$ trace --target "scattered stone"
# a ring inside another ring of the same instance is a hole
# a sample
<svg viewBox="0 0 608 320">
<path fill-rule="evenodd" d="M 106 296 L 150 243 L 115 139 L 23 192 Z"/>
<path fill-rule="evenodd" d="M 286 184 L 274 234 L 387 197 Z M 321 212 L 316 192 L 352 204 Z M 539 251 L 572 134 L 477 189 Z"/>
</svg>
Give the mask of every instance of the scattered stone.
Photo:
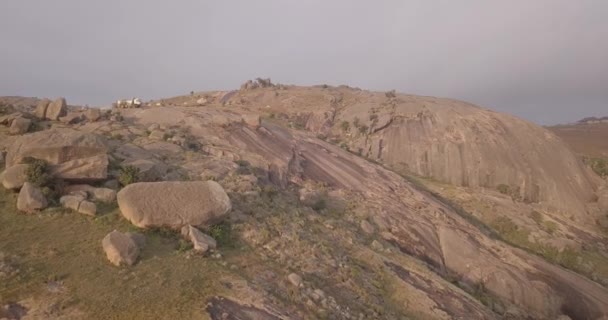
<svg viewBox="0 0 608 320">
<path fill-rule="evenodd" d="M 215 239 L 205 234 L 199 230 L 189 225 L 186 226 L 182 227 L 181 232 L 182 236 L 189 240 L 193 245 L 194 250 L 200 253 L 205 253 L 211 249 L 215 249 L 217 246 Z"/>
<path fill-rule="evenodd" d="M 244 114 L 246 115 L 242 115 L 242 119 L 245 124 L 256 128 L 260 126 L 261 124 L 261 118 L 259 114 Z"/>
<path fill-rule="evenodd" d="M 48 206 L 48 202 L 41 190 L 30 182 L 25 182 L 22 187 L 17 200 L 17 209 L 21 211 L 30 213 L 44 209 Z"/>
<path fill-rule="evenodd" d="M 223 221 L 232 207 L 230 200 L 223 188 L 215 181 L 165 181 L 163 182 L 152 182 L 136 183 L 128 185 L 118 193 L 117 198 L 122 215 L 135 225 L 142 228 L 151 227 L 168 227 L 178 230 L 187 225 L 198 226 L 206 226 Z"/>
<path fill-rule="evenodd" d="M 201 105 L 205 105 L 209 102 L 208 101 L 207 99 L 203 97 L 203 98 L 198 99 L 196 102 L 197 104 L 203 106 Z"/>
<path fill-rule="evenodd" d="M 165 134 L 163 131 L 159 130 L 154 130 L 149 134 L 148 138 L 152 140 L 164 140 Z"/>
<path fill-rule="evenodd" d="M 297 287 L 303 286 L 302 285 L 303 281 L 301 277 L 298 275 L 294 273 L 290 273 L 287 278 L 291 284 Z"/>
<path fill-rule="evenodd" d="M 42 120 L 46 118 L 46 114 L 47 110 L 48 107 L 51 102 L 49 99 L 42 99 L 44 100 L 40 100 L 37 105 L 34 113 L 37 118 Z"/>
<path fill-rule="evenodd" d="M 65 116 L 67 112 L 67 108 L 66 101 L 64 98 L 59 98 L 54 101 L 47 106 L 45 117 L 50 120 L 57 120 L 61 117 Z"/>
<path fill-rule="evenodd" d="M 160 129 L 160 125 L 155 123 L 155 124 L 150 125 L 147 129 L 148 131 L 152 132 Z"/>
<path fill-rule="evenodd" d="M 0 176 L 0 180 L 4 188 L 9 189 L 20 189 L 27 180 L 27 170 L 30 165 L 24 164 L 17 164 L 6 169 Z"/>
<path fill-rule="evenodd" d="M 32 121 L 28 119 L 22 117 L 18 117 L 12 121 L 9 131 L 10 134 L 14 135 L 27 133 L 31 125 Z"/>
<path fill-rule="evenodd" d="M 91 216 L 95 216 L 97 212 L 96 209 L 96 205 L 95 203 L 90 201 L 85 200 L 80 203 L 80 204 L 78 208 L 78 212 L 87 215 Z"/>
<path fill-rule="evenodd" d="M 120 188 L 120 184 L 118 180 L 114 179 L 112 179 L 105 182 L 104 182 L 103 186 L 106 188 L 112 189 L 113 190 L 117 190 Z"/>
<path fill-rule="evenodd" d="M 116 266 L 125 265 L 131 266 L 135 263 L 139 255 L 139 248 L 134 240 L 126 234 L 114 230 L 104 237 L 102 241 L 102 246 L 109 261 Z"/>
<path fill-rule="evenodd" d="M 375 231 L 375 227 L 368 222 L 369 221 L 363 220 L 360 225 L 361 229 L 366 233 L 369 234 L 373 234 Z"/>
<path fill-rule="evenodd" d="M 77 212 L 78 212 L 79 207 L 81 202 L 85 200 L 85 198 L 81 196 L 77 195 L 65 195 L 67 196 L 62 196 L 60 199 L 60 204 L 65 208 L 73 210 Z"/>
<path fill-rule="evenodd" d="M 116 199 L 116 191 L 112 189 L 106 188 L 93 188 L 91 193 L 93 197 L 93 199 L 99 201 L 109 203 L 114 202 Z"/>
</svg>

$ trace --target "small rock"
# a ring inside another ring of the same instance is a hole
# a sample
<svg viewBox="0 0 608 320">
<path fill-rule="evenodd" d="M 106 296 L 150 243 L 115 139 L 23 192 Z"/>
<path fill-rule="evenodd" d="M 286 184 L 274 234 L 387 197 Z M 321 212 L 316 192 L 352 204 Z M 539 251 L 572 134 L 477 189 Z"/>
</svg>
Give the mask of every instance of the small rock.
<svg viewBox="0 0 608 320">
<path fill-rule="evenodd" d="M 248 125 L 256 128 L 260 126 L 261 124 L 261 119 L 259 114 L 246 114 L 241 116 L 244 123 Z"/>
<path fill-rule="evenodd" d="M 91 216 L 95 216 L 96 214 L 96 204 L 92 202 L 84 200 L 84 201 L 81 202 L 78 208 L 78 212 L 83 214 Z"/>
<path fill-rule="evenodd" d="M 114 202 L 116 199 L 116 191 L 112 189 L 106 188 L 94 188 L 92 191 L 93 198 L 96 200 L 109 203 Z"/>
<path fill-rule="evenodd" d="M 163 131 L 159 130 L 154 130 L 149 134 L 148 138 L 152 140 L 164 140 L 165 133 Z"/>
<path fill-rule="evenodd" d="M 203 233 L 190 225 L 182 227 L 181 231 L 182 235 L 190 241 L 191 241 L 194 247 L 194 250 L 200 253 L 205 253 L 211 249 L 215 249 L 217 246 L 215 239 Z"/>
<path fill-rule="evenodd" d="M 371 247 L 375 250 L 379 251 L 383 251 L 384 250 L 384 246 L 379 242 L 377 240 L 373 240 L 371 244 Z"/>
<path fill-rule="evenodd" d="M 360 225 L 361 229 L 366 233 L 368 234 L 372 234 L 376 231 L 375 230 L 374 226 L 370 224 L 370 223 L 365 220 L 363 220 Z"/>
<path fill-rule="evenodd" d="M 4 188 L 9 189 L 20 189 L 27 180 L 27 170 L 30 165 L 24 164 L 17 164 L 6 169 L 0 176 L 0 180 Z"/>
<path fill-rule="evenodd" d="M 27 133 L 31 125 L 32 121 L 28 119 L 21 117 L 19 117 L 14 120 L 13 120 L 9 130 L 9 133 L 13 135 Z"/>
<path fill-rule="evenodd" d="M 303 282 L 301 277 L 298 275 L 294 273 L 290 273 L 287 278 L 291 284 L 297 287 L 299 287 L 301 286 Z"/>
<path fill-rule="evenodd" d="M 155 123 L 155 124 L 150 125 L 147 129 L 148 131 L 152 132 L 160 129 L 160 125 Z"/>
<path fill-rule="evenodd" d="M 208 103 L 208 100 L 205 98 L 201 98 L 199 99 L 195 102 L 199 105 L 204 105 Z"/>
<path fill-rule="evenodd" d="M 109 261 L 116 266 L 125 265 L 132 266 L 136 261 L 140 251 L 135 241 L 127 235 L 115 230 L 104 237 L 102 241 L 102 246 Z"/>
<path fill-rule="evenodd" d="M 60 204 L 65 208 L 73 210 L 77 212 L 81 203 L 81 202 L 85 200 L 85 198 L 77 195 L 65 195 L 67 196 L 62 196 L 60 199 Z"/>
<path fill-rule="evenodd" d="M 22 187 L 17 200 L 17 209 L 21 211 L 28 212 L 33 212 L 44 209 L 48 206 L 48 202 L 41 190 L 30 182 L 25 182 Z"/>
</svg>

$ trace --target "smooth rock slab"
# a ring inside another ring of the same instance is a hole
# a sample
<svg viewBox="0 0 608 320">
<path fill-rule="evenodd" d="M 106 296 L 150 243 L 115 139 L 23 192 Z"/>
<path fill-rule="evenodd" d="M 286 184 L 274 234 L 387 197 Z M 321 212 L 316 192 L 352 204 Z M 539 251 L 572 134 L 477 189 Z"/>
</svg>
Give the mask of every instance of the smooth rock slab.
<svg viewBox="0 0 608 320">
<path fill-rule="evenodd" d="M 187 225 L 198 226 L 207 226 L 222 221 L 231 209 L 231 202 L 225 191 L 216 181 L 191 181 L 189 182 L 146 182 L 130 184 L 117 194 L 117 201 L 123 216 L 136 226 L 143 228 L 154 227 L 167 227 L 178 230 Z"/>
<path fill-rule="evenodd" d="M 128 235 L 114 230 L 103 238 L 102 242 L 102 246 L 109 261 L 116 266 L 125 265 L 131 266 L 136 262 L 140 251 L 135 241 Z"/>
</svg>

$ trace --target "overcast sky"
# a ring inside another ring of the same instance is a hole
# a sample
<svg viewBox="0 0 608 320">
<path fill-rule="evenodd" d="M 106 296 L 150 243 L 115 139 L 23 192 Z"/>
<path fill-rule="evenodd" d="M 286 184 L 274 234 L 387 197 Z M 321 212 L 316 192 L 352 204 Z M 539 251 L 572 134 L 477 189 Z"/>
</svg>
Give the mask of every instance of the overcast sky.
<svg viewBox="0 0 608 320">
<path fill-rule="evenodd" d="M 221 1 L 185 0 L 114 0 L 94 1 L 72 0 L 1 0 L 0 5 L 0 94 L 46 97 L 65 96 L 71 104 L 109 105 L 115 99 L 136 96 L 147 99 L 184 94 L 194 90 L 234 89 L 247 79 L 263 76 L 285 84 L 342 84 L 382 91 L 392 89 L 406 93 L 456 98 L 520 116 L 544 124 L 573 121 L 586 116 L 608 115 L 608 0 L 517 0 L 501 1 L 475 0 L 225 0 Z"/>
</svg>

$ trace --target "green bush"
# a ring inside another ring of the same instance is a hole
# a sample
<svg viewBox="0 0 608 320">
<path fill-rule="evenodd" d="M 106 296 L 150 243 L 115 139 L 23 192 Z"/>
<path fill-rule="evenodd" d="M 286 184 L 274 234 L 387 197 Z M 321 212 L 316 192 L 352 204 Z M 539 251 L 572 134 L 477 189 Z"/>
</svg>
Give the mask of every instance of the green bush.
<svg viewBox="0 0 608 320">
<path fill-rule="evenodd" d="M 232 231 L 230 224 L 226 222 L 223 222 L 218 224 L 211 226 L 208 231 L 210 236 L 215 239 L 220 247 L 231 247 L 233 244 L 233 239 L 231 229 Z"/>
<path fill-rule="evenodd" d="M 350 130 L 350 123 L 347 121 L 342 121 L 340 125 L 340 126 L 342 130 L 342 131 L 347 132 Z"/>
<path fill-rule="evenodd" d="M 121 167 L 120 173 L 118 179 L 121 184 L 121 185 L 126 186 L 133 183 L 138 182 L 140 178 L 140 169 L 136 167 L 132 166 Z"/>
<path fill-rule="evenodd" d="M 327 204 L 326 199 L 322 198 L 318 200 L 310 207 L 314 210 L 317 211 L 317 212 L 327 208 Z"/>
<path fill-rule="evenodd" d="M 511 189 L 508 185 L 504 184 L 499 184 L 496 188 L 499 192 L 506 195 L 510 195 L 511 191 Z"/>
<path fill-rule="evenodd" d="M 602 177 L 608 177 L 608 159 L 600 158 L 583 158 L 584 162 L 597 174 Z"/>
<path fill-rule="evenodd" d="M 26 171 L 27 181 L 28 181 L 39 187 L 44 187 L 48 185 L 52 182 L 52 178 L 48 172 L 48 163 L 44 160 L 32 158 L 26 158 L 23 162 L 29 165 Z"/>
<path fill-rule="evenodd" d="M 362 134 L 366 134 L 368 132 L 369 128 L 367 125 L 361 125 L 359 128 L 359 132 Z"/>
</svg>

